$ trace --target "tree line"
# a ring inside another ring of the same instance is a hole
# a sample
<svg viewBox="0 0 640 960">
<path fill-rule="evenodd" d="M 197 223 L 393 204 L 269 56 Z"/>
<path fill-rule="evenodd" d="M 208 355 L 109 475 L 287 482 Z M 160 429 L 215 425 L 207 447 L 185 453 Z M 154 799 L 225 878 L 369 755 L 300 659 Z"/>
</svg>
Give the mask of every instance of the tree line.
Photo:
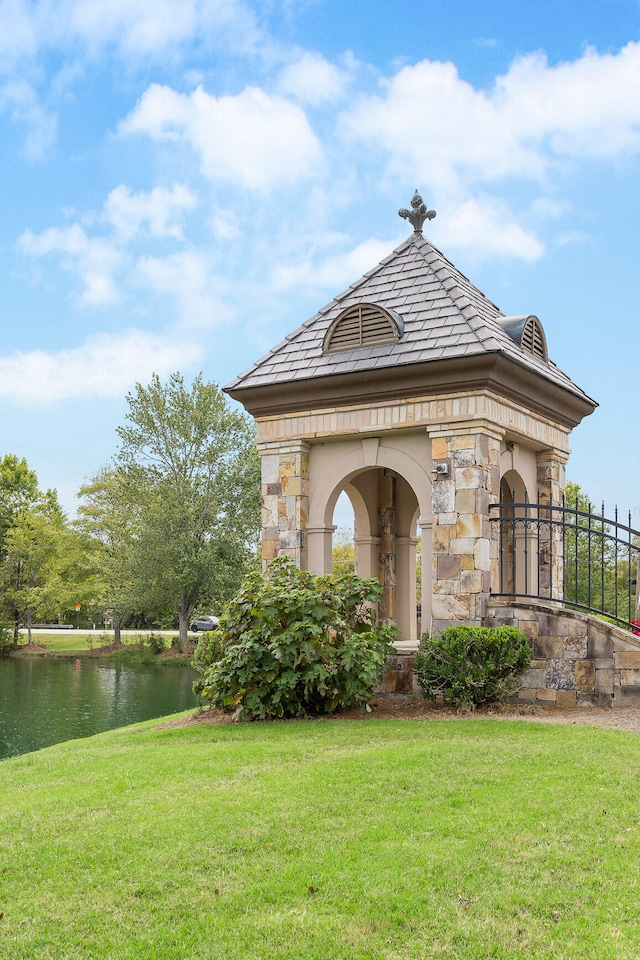
<svg viewBox="0 0 640 960">
<path fill-rule="evenodd" d="M 147 386 L 138 385 L 128 396 L 125 423 L 118 429 L 119 447 L 112 460 L 80 488 L 77 518 L 67 519 L 54 490 L 41 491 L 36 474 L 24 460 L 8 453 L 0 463 L 0 617 L 5 627 L 5 643 L 17 641 L 20 627 L 42 622 L 76 622 L 78 605 L 84 621 L 102 624 L 108 615 L 119 641 L 121 628 L 127 625 L 178 627 L 181 640 L 186 641 L 189 621 L 198 607 L 208 612 L 235 593 L 248 569 L 255 563 L 260 523 L 260 473 L 253 426 L 244 414 L 231 408 L 218 386 L 198 376 L 189 386 L 178 372 L 163 384 L 155 374 Z"/>
</svg>

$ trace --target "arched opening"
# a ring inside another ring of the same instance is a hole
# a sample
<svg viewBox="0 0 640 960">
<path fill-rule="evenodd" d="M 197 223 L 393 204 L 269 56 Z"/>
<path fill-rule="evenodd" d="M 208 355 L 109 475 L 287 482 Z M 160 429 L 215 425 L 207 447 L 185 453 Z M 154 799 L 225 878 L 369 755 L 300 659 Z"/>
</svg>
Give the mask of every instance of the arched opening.
<svg viewBox="0 0 640 960">
<path fill-rule="evenodd" d="M 342 491 L 336 502 L 333 519 L 332 550 L 332 572 L 335 577 L 355 572 L 355 546 L 354 542 L 355 516 L 352 504 L 346 492 Z"/>
<path fill-rule="evenodd" d="M 391 469 L 377 466 L 370 468 L 362 467 L 342 479 L 326 496 L 323 525 L 309 525 L 309 567 L 319 573 L 327 573 L 336 569 L 337 546 L 343 561 L 348 561 L 348 539 L 345 535 L 345 494 L 350 504 L 353 518 L 353 558 L 355 571 L 361 576 L 377 578 L 383 587 L 383 594 L 378 609 L 380 621 L 396 624 L 401 631 L 399 642 L 416 644 L 419 636 L 419 614 L 424 619 L 422 605 L 418 607 L 418 534 L 421 511 L 417 496 L 412 487 L 400 473 Z M 319 507 L 317 502 L 310 510 L 310 519 L 318 515 Z M 331 556 L 329 565 L 329 542 Z"/>
<path fill-rule="evenodd" d="M 530 511 L 528 507 L 529 498 L 523 479 L 516 470 L 510 469 L 501 477 L 500 485 L 501 517 L 502 515 L 500 554 L 501 559 L 500 576 L 500 594 L 526 596 L 532 594 L 532 584 L 536 576 L 537 555 L 533 539 L 534 533 L 529 528 Z"/>
</svg>

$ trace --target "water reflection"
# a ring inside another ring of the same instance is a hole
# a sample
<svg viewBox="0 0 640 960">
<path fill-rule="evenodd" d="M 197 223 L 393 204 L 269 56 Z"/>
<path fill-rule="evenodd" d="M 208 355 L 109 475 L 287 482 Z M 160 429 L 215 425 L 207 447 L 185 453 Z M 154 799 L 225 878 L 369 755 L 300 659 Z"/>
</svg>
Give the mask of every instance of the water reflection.
<svg viewBox="0 0 640 960">
<path fill-rule="evenodd" d="M 88 736 L 113 728 L 187 709 L 196 703 L 191 687 L 195 674 L 190 668 L 171 664 L 118 664 L 90 659 L 36 659 L 8 658 L 0 660 L 0 758 L 26 752 L 66 740 Z"/>
</svg>

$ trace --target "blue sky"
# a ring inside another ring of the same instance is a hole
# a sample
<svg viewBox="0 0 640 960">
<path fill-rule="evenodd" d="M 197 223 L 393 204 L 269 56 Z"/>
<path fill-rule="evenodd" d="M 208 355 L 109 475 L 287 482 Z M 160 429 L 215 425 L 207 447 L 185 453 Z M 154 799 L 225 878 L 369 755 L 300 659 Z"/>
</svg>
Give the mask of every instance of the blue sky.
<svg viewBox="0 0 640 960">
<path fill-rule="evenodd" d="M 44 486 L 55 486 L 71 512 L 78 487 L 112 457 L 128 391 L 155 372 L 164 377 L 176 369 L 225 384 L 393 249 L 408 233 L 397 213 L 417 187 L 439 216 L 427 225 L 428 237 L 507 314 L 535 313 L 545 328 L 550 356 L 601 406 L 572 435 L 569 475 L 594 498 L 631 510 L 640 528 L 640 439 L 638 433 L 638 225 L 640 218 L 640 5 L 637 0 L 492 0 L 407 0 L 401 3 L 321 0 L 0 0 L 0 397 L 3 412 L 1 452 L 25 456 Z"/>
</svg>

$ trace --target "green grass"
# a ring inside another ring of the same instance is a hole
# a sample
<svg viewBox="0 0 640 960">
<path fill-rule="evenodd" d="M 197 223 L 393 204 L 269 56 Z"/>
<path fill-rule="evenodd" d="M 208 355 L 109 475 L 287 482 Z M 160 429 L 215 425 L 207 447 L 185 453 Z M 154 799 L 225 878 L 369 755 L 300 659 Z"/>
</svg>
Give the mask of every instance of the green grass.
<svg viewBox="0 0 640 960">
<path fill-rule="evenodd" d="M 307 722 L 154 729 L 155 721 L 1 762 L 0 956 L 5 960 L 128 960 L 363 960 L 429 958 L 555 960 L 640 957 L 639 785 L 640 738 L 619 731 L 537 725 L 523 721 L 462 720 Z"/>
<path fill-rule="evenodd" d="M 50 633 L 34 633 L 32 639 L 34 643 L 40 645 L 50 652 L 87 652 L 91 647 L 95 648 L 113 643 L 113 633 L 95 634 L 83 634 L 76 632 L 51 631 Z M 123 644 L 138 643 L 139 636 L 123 636 Z M 21 643 L 27 643 L 26 633 L 21 638 Z"/>
<path fill-rule="evenodd" d="M 53 631 L 49 634 L 33 634 L 33 642 L 43 648 L 47 656 L 84 656 L 101 647 L 113 644 L 114 640 L 112 632 L 98 635 L 81 634 L 74 632 L 68 633 Z M 148 630 L 132 634 L 123 634 L 121 646 L 106 654 L 101 654 L 109 659 L 142 662 L 157 661 L 157 658 L 144 643 L 153 631 Z M 183 660 L 190 663 L 191 654 L 186 654 L 181 657 L 172 658 L 172 662 Z M 18 645 L 17 656 L 32 656 L 31 652 L 22 652 Z M 164 637 L 167 648 L 171 641 L 171 636 Z M 26 644 L 26 636 L 23 634 L 21 643 Z"/>
</svg>

